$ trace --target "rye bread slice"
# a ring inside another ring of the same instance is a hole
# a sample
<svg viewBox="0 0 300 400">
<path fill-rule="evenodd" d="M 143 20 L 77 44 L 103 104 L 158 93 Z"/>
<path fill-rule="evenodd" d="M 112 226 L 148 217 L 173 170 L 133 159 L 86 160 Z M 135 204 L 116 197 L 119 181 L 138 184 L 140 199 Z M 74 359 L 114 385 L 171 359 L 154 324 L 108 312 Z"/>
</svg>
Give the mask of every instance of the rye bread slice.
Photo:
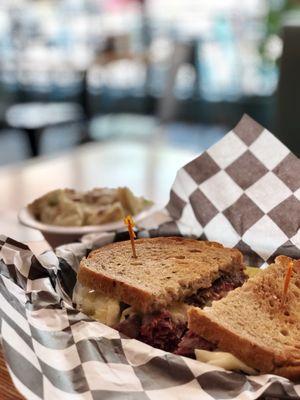
<svg viewBox="0 0 300 400">
<path fill-rule="evenodd" d="M 238 250 L 225 248 L 221 245 L 214 242 L 200 241 L 178 237 L 161 237 L 157 238 L 138 239 L 135 242 L 138 259 L 133 259 L 130 241 L 119 242 L 107 245 L 90 253 L 88 257 L 81 261 L 77 279 L 83 285 L 118 299 L 145 313 L 166 307 L 175 301 L 179 301 L 192 294 L 198 289 L 210 287 L 213 281 L 223 274 L 233 272 L 242 268 L 242 255 Z"/>
<path fill-rule="evenodd" d="M 243 286 L 232 291 L 224 298 L 217 302 L 213 302 L 212 307 L 202 310 L 196 307 L 188 310 L 188 320 L 189 328 L 194 332 L 217 345 L 218 349 L 231 353 L 251 367 L 262 373 L 273 373 L 287 377 L 294 380 L 300 379 L 300 260 L 293 260 L 284 256 L 279 256 L 272 265 L 247 281 Z M 289 285 L 285 304 L 282 306 L 282 293 L 287 266 L 290 261 L 293 261 L 293 274 Z"/>
</svg>

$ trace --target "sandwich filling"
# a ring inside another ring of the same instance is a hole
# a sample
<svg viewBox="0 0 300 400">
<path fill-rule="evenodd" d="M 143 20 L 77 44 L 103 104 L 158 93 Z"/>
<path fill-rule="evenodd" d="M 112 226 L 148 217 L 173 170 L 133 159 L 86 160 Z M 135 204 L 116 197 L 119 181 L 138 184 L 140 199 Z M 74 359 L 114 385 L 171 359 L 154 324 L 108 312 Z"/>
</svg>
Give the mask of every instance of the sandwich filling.
<svg viewBox="0 0 300 400">
<path fill-rule="evenodd" d="M 128 337 L 137 339 L 154 347 L 177 354 L 195 358 L 195 349 L 214 350 L 214 345 L 194 334 L 188 330 L 187 323 L 187 310 L 191 305 L 201 307 L 210 305 L 212 301 L 221 299 L 230 291 L 242 285 L 246 279 L 246 276 L 243 269 L 236 269 L 234 272 L 221 274 L 212 284 L 209 288 L 199 289 L 191 296 L 186 297 L 182 302 L 173 303 L 171 306 L 155 312 L 144 314 L 127 305 L 101 293 L 90 289 L 78 283 L 74 291 L 73 300 L 77 307 L 85 313 L 95 319 L 105 324 L 113 327 Z"/>
</svg>

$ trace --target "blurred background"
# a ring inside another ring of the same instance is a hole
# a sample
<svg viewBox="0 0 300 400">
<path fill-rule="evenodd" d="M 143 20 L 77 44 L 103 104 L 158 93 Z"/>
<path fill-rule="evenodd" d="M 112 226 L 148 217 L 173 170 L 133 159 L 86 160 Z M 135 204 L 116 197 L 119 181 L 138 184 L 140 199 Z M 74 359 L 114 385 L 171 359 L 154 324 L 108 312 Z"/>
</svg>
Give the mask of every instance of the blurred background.
<svg viewBox="0 0 300 400">
<path fill-rule="evenodd" d="M 156 136 L 175 147 L 204 150 L 220 138 L 238 122 L 243 113 L 247 113 L 274 133 L 299 156 L 300 152 L 299 134 L 300 122 L 300 10 L 299 1 L 277 0 L 163 0 L 0 0 L 0 165 L 6 165 L 39 155 L 57 153 L 89 141 L 106 142 L 117 140 L 151 142 Z"/>
</svg>

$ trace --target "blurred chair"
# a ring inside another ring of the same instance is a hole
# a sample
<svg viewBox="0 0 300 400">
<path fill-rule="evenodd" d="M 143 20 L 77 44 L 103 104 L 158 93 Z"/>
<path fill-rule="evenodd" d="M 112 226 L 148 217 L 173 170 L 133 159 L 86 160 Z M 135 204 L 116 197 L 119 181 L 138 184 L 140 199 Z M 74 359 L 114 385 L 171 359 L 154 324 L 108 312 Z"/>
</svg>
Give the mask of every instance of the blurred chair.
<svg viewBox="0 0 300 400">
<path fill-rule="evenodd" d="M 125 113 L 112 114 L 96 116 L 91 123 L 91 137 L 97 140 L 104 140 L 118 137 L 120 138 L 150 140 L 155 128 L 177 119 L 179 103 L 175 93 L 175 88 L 178 71 L 182 64 L 194 62 L 194 48 L 193 44 L 187 43 L 175 43 L 174 50 L 169 69 L 166 75 L 166 79 L 162 95 L 158 100 L 156 109 L 155 116 Z M 147 108 L 147 97 L 145 100 L 145 108 Z M 148 82 L 146 82 L 144 87 L 148 87 Z M 145 75 L 149 77 L 150 73 Z"/>
<path fill-rule="evenodd" d="M 35 102 L 31 103 L 16 104 L 12 106 L 7 110 L 6 117 L 7 125 L 12 128 L 21 130 L 26 133 L 26 134 L 30 148 L 30 155 L 34 157 L 40 155 L 40 143 L 42 135 L 47 128 L 53 127 L 57 127 L 75 122 L 79 122 L 83 117 L 83 113 L 80 105 L 73 103 L 40 103 Z"/>
<path fill-rule="evenodd" d="M 188 64 L 195 65 L 196 51 L 194 42 L 175 43 L 169 68 L 167 72 L 161 97 L 157 100 L 157 107 L 155 116 L 124 113 L 110 114 L 94 117 L 90 125 L 90 134 L 93 139 L 98 140 L 110 140 L 114 139 L 137 140 L 151 142 L 154 138 L 158 136 L 172 145 L 178 147 L 192 149 L 201 152 L 218 140 L 223 137 L 225 131 L 223 126 L 199 124 L 193 124 L 178 122 L 180 117 L 182 104 L 176 94 L 176 84 L 179 70 L 182 65 Z M 197 81 L 193 90 L 199 87 L 199 76 L 196 76 Z"/>
<path fill-rule="evenodd" d="M 175 44 L 170 66 L 168 73 L 167 73 L 165 86 L 162 97 L 158 102 L 157 107 L 157 113 L 160 123 L 164 124 L 164 123 L 176 120 L 178 117 L 178 112 L 179 104 L 178 99 L 176 96 L 175 89 L 176 81 L 179 69 L 184 64 L 188 64 L 195 65 L 196 62 L 195 57 L 195 44 L 192 42 L 187 42 L 183 43 L 177 43 Z M 197 76 L 198 80 L 200 78 Z"/>
<path fill-rule="evenodd" d="M 296 25 L 292 25 L 284 26 L 283 31 L 283 51 L 280 68 L 280 76 L 278 89 L 277 130 L 277 135 L 296 155 L 300 156 L 300 24 Z"/>
<path fill-rule="evenodd" d="M 82 123 L 83 127 L 80 142 L 88 141 L 88 131 L 85 124 L 88 117 L 87 92 L 86 72 L 81 72 L 80 90 L 78 92 L 77 101 L 50 101 L 46 101 L 47 97 L 51 97 L 48 93 L 43 96 L 32 91 L 26 90 L 19 90 L 19 97 L 26 101 L 12 105 L 7 110 L 5 116 L 7 127 L 20 130 L 26 134 L 31 156 L 38 156 L 40 153 L 40 144 L 42 136 L 46 129 L 56 127 L 62 127 L 74 123 Z M 35 96 L 41 101 L 35 101 Z M 64 98 L 62 93 L 62 100 Z"/>
</svg>

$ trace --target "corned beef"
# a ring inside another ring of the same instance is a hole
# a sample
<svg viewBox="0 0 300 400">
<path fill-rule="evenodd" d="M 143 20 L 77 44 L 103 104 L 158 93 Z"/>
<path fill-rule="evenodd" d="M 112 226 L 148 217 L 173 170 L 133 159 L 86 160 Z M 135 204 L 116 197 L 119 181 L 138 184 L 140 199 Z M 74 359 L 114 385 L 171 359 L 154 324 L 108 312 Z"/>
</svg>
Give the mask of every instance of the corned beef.
<svg viewBox="0 0 300 400">
<path fill-rule="evenodd" d="M 200 337 L 196 334 L 189 330 L 188 330 L 179 343 L 177 348 L 174 353 L 178 355 L 186 356 L 188 357 L 195 358 L 195 354 L 194 350 L 199 349 L 211 351 L 215 349 L 216 347 L 215 345 L 204 339 Z"/>
<path fill-rule="evenodd" d="M 182 323 L 179 324 L 173 321 L 172 317 L 169 311 L 165 310 L 163 312 L 144 316 L 143 321 L 141 327 L 140 336 L 140 340 L 152 346 L 166 351 L 173 352 L 175 351 L 182 337 L 186 330 L 186 324 Z"/>
<path fill-rule="evenodd" d="M 115 328 L 120 332 L 131 338 L 140 340 L 154 347 L 180 355 L 191 357 L 195 358 L 194 349 L 214 350 L 215 346 L 211 343 L 201 338 L 187 329 L 187 324 L 173 320 L 171 313 L 167 310 L 163 310 L 152 314 L 142 315 L 137 313 L 130 316 L 118 324 Z M 210 288 L 204 289 L 199 289 L 195 294 L 184 300 L 185 303 L 201 307 L 208 305 L 214 300 L 218 300 L 225 296 L 230 291 L 242 285 L 247 278 L 242 269 L 234 275 L 223 275 L 214 282 Z"/>
<path fill-rule="evenodd" d="M 230 291 L 242 285 L 245 281 L 247 277 L 242 269 L 233 275 L 224 275 L 214 281 L 211 287 L 204 289 L 199 289 L 196 293 L 189 297 L 184 300 L 185 303 L 196 306 L 201 307 L 201 308 L 208 305 L 215 300 L 219 300 L 223 297 Z"/>
</svg>

